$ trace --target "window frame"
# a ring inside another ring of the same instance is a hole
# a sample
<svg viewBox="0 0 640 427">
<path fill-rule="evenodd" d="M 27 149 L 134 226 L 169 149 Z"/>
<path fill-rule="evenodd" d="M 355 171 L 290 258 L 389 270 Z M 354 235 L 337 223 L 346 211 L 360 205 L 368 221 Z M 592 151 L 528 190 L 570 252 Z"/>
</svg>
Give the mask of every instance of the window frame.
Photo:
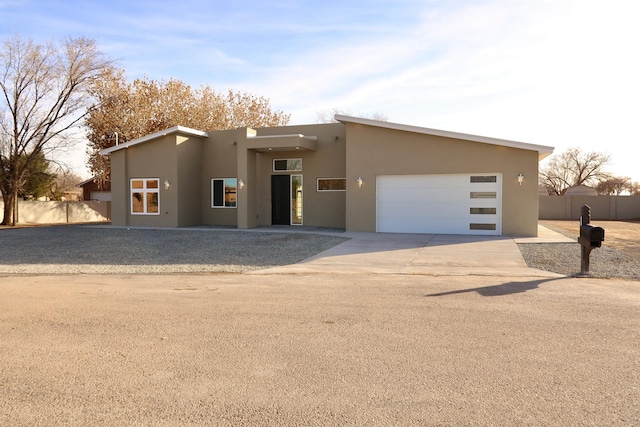
<svg viewBox="0 0 640 427">
<path fill-rule="evenodd" d="M 295 226 L 300 226 L 304 224 L 304 179 L 302 174 L 290 174 L 290 206 L 291 212 L 290 221 L 290 225 Z M 294 184 L 297 180 L 299 184 L 299 189 L 294 195 Z M 293 205 L 295 200 L 295 206 Z"/>
<path fill-rule="evenodd" d="M 274 173 L 281 172 L 281 173 L 288 172 L 302 172 L 303 168 L 302 162 L 302 158 L 274 158 L 272 162 L 272 169 Z M 285 169 L 276 169 L 276 162 L 278 161 L 287 161 L 287 168 Z M 299 168 L 299 169 L 292 168 L 289 166 L 289 162 L 299 162 L 300 167 Z"/>
<path fill-rule="evenodd" d="M 223 178 L 211 178 L 211 208 L 218 209 L 236 209 L 237 206 L 238 181 L 237 177 L 227 177 Z M 227 201 L 226 194 L 232 194 L 232 192 L 226 192 L 227 184 L 227 180 L 233 180 L 235 183 L 235 202 L 231 205 L 227 205 Z M 215 194 L 215 181 L 222 181 L 222 186 L 224 193 L 222 196 L 223 205 L 214 205 L 216 199 Z"/>
<path fill-rule="evenodd" d="M 158 178 L 136 177 L 138 178 L 130 178 L 130 190 L 129 194 L 130 212 L 131 215 L 160 215 L 160 179 Z M 138 193 L 142 194 L 142 202 L 143 212 L 138 212 L 134 211 L 133 194 Z M 147 196 L 154 193 L 157 194 L 157 212 L 149 212 L 148 205 L 148 198 Z M 144 187 L 140 188 L 134 188 L 133 185 L 134 181 L 142 181 Z M 148 182 L 155 181 L 157 187 L 148 187 Z"/>
<path fill-rule="evenodd" d="M 346 178 L 317 178 L 316 183 L 316 191 L 319 192 L 342 192 L 346 191 Z M 320 189 L 320 181 L 321 181 L 324 180 L 328 181 L 333 180 L 335 181 L 340 180 L 344 182 L 344 189 Z"/>
</svg>

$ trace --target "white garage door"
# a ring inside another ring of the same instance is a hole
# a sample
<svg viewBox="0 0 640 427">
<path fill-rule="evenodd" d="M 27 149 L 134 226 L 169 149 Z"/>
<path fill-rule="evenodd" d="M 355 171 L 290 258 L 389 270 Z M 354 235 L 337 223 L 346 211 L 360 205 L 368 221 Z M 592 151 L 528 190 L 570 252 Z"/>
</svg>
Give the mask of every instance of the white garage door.
<svg viewBox="0 0 640 427">
<path fill-rule="evenodd" d="M 377 232 L 411 233 L 501 235 L 501 200 L 502 178 L 500 174 L 457 174 L 455 175 L 408 175 L 378 176 L 376 180 Z"/>
</svg>

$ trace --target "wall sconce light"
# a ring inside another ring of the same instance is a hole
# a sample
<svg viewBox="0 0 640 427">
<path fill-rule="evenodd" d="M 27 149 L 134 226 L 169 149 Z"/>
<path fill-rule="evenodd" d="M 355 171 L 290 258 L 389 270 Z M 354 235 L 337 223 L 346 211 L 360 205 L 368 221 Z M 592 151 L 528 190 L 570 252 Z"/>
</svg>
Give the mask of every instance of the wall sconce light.
<svg viewBox="0 0 640 427">
<path fill-rule="evenodd" d="M 520 173 L 517 178 L 520 186 L 522 185 L 524 179 L 524 175 L 521 173 Z"/>
<path fill-rule="evenodd" d="M 170 188 L 170 184 L 169 180 L 165 179 L 164 182 L 164 189 L 167 190 Z"/>
<path fill-rule="evenodd" d="M 245 183 L 243 179 L 239 179 L 238 181 L 238 185 L 240 190 L 244 189 L 245 185 Z"/>
<path fill-rule="evenodd" d="M 363 179 L 360 177 L 359 176 L 357 180 L 358 188 L 362 188 L 363 184 Z"/>
</svg>

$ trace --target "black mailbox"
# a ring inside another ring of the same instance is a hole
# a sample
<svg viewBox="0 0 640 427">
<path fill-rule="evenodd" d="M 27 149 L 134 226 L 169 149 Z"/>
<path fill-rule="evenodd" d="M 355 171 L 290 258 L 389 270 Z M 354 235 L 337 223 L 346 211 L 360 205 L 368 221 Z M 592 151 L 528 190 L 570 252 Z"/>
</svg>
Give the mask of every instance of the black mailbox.
<svg viewBox="0 0 640 427">
<path fill-rule="evenodd" d="M 579 243 L 584 246 L 591 247 L 601 247 L 604 240 L 604 229 L 600 227 L 588 225 L 580 225 L 580 232 Z"/>
<path fill-rule="evenodd" d="M 590 265 L 589 255 L 593 248 L 600 248 L 604 239 L 604 230 L 603 228 L 590 225 L 590 208 L 587 204 L 581 207 L 580 225 L 580 235 L 577 239 L 581 246 L 581 274 L 585 275 L 589 275 L 589 263 Z"/>
</svg>

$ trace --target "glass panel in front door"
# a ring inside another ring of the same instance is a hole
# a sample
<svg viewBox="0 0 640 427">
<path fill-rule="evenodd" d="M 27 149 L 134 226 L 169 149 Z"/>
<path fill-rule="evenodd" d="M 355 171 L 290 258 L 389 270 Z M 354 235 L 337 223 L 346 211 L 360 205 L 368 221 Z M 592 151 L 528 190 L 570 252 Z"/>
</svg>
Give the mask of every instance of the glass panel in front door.
<svg viewBox="0 0 640 427">
<path fill-rule="evenodd" d="M 291 175 L 291 225 L 302 225 L 303 213 L 303 197 L 302 193 L 303 187 L 303 179 L 302 175 Z"/>
</svg>

